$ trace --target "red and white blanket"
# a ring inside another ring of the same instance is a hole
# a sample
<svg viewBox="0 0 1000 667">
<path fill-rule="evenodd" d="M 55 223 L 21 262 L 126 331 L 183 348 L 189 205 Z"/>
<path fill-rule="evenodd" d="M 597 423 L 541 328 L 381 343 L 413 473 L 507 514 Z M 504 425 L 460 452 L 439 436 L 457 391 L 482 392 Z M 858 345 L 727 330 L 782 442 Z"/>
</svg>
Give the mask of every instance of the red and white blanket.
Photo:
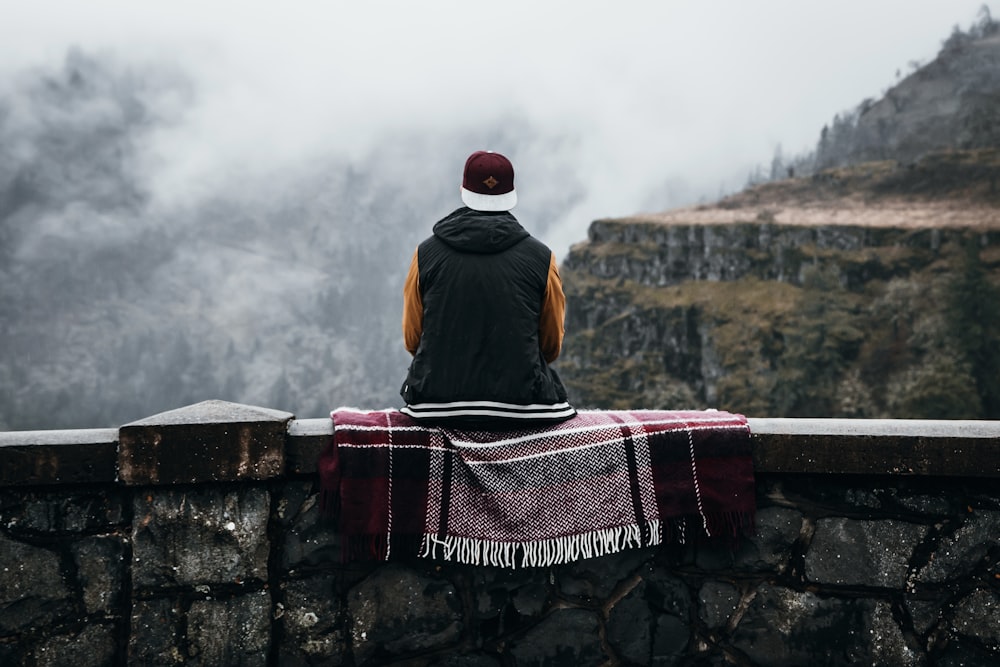
<svg viewBox="0 0 1000 667">
<path fill-rule="evenodd" d="M 473 431 L 422 425 L 395 410 L 366 411 L 342 408 L 333 412 L 334 436 L 318 461 L 324 506 L 335 518 L 347 559 L 385 559 L 419 556 L 467 563 L 511 567 L 552 565 L 638 547 L 703 538 L 731 538 L 752 528 L 755 500 L 749 428 L 744 416 L 718 411 L 584 411 L 563 423 L 506 431 Z"/>
</svg>

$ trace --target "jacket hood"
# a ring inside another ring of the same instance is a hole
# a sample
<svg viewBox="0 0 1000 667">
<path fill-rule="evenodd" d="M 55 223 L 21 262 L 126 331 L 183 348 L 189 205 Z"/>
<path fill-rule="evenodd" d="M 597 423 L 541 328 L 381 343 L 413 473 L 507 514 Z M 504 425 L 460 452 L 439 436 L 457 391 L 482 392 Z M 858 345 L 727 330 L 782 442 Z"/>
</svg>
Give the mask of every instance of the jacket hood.
<svg viewBox="0 0 1000 667">
<path fill-rule="evenodd" d="M 449 246 L 460 251 L 485 254 L 495 253 L 503 251 L 529 236 L 527 232 L 510 212 L 491 212 L 477 211 L 463 206 L 433 225 L 433 234 Z"/>
</svg>

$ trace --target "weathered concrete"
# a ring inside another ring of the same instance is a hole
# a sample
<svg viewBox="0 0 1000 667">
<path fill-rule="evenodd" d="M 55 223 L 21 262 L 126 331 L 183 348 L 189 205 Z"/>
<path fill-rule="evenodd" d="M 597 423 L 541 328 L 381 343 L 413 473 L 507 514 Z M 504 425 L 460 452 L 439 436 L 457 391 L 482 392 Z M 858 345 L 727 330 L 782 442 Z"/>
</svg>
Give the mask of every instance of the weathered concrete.
<svg viewBox="0 0 1000 667">
<path fill-rule="evenodd" d="M 284 445 L 288 422 L 295 416 L 281 411 L 246 406 L 219 401 L 206 401 L 195 405 L 163 413 L 122 426 L 119 433 L 118 467 L 120 479 L 127 484 L 165 484 L 236 480 L 261 480 L 280 475 L 284 470 Z"/>
<path fill-rule="evenodd" d="M 114 482 L 116 473 L 117 463 L 118 429 L 73 430 L 0 432 L 0 487 L 9 485 L 58 484 L 77 482 Z"/>
<path fill-rule="evenodd" d="M 293 419 L 289 413 L 216 401 L 210 401 L 124 425 L 120 430 L 32 431 L 0 433 L 0 487 L 45 484 L 123 482 L 127 484 L 166 484 L 205 481 L 263 480 L 290 474 L 314 474 L 318 457 L 332 435 L 332 422 L 328 419 Z M 758 472 L 844 474 L 867 474 L 1000 477 L 1000 421 L 797 419 L 752 418 L 747 419 L 752 433 L 755 467 Z M 227 417 L 244 421 L 226 422 Z"/>
<path fill-rule="evenodd" d="M 797 419 L 749 418 L 748 422 L 755 442 L 754 455 L 756 469 L 769 472 L 806 472 L 844 474 L 887 474 L 979 476 L 1000 477 L 1000 422 L 990 421 Z"/>
<path fill-rule="evenodd" d="M 289 425 L 286 444 L 286 465 L 289 473 L 310 473 L 316 471 L 316 463 L 321 453 L 330 440 L 333 434 L 333 424 L 331 419 L 304 419 L 291 421 Z"/>
</svg>

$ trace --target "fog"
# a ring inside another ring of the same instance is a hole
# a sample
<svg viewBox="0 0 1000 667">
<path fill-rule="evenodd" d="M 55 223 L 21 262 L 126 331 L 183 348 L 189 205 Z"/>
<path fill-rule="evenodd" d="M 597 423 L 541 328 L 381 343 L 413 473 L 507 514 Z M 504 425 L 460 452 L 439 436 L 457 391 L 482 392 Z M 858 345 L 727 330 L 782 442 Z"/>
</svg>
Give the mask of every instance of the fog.
<svg viewBox="0 0 1000 667">
<path fill-rule="evenodd" d="M 791 0 L 697 2 L 510 2 L 482 5 L 459 2 L 302 2 L 293 9 L 266 2 L 79 3 L 6 1 L 0 36 L 0 61 L 7 74 L 34 65 L 56 66 L 73 44 L 89 53 L 110 54 L 123 63 L 169 65 L 190 79 L 194 93 L 182 103 L 180 123 L 155 135 L 156 196 L 171 203 L 211 196 L 250 177 L 277 173 L 303 161 L 333 154 L 350 159 L 363 158 L 391 142 L 456 130 L 469 137 L 469 145 L 417 153 L 400 144 L 394 161 L 418 178 L 425 162 L 446 162 L 454 171 L 471 149 L 488 148 L 511 153 L 518 170 L 522 217 L 562 254 L 594 218 L 673 207 L 740 187 L 753 165 L 768 161 L 779 142 L 787 155 L 813 148 L 820 128 L 835 114 L 885 90 L 911 62 L 931 59 L 954 24 L 969 25 L 982 0 L 802 2 Z M 543 151 L 526 141 L 517 146 L 497 144 L 497 129 L 512 117 L 558 145 Z M 537 220 L 530 219 L 551 190 L 580 187 L 574 206 Z M 453 194 L 455 177 L 448 182 L 422 184 Z M 429 220 L 441 211 L 425 211 Z"/>
<path fill-rule="evenodd" d="M 392 405 L 407 362 L 399 337 L 399 286 L 413 247 L 437 220 L 457 206 L 461 166 L 469 152 L 482 148 L 505 152 L 516 164 L 519 219 L 563 257 L 594 219 L 686 205 L 741 188 L 754 166 L 768 163 L 779 144 L 786 157 L 810 150 L 832 115 L 878 95 L 919 62 L 932 59 L 954 25 L 969 26 L 982 2 L 616 2 L 515 2 L 478 6 L 462 3 L 240 3 L 0 2 L 0 429 L 109 426 L 205 398 L 225 398 L 316 416 L 339 404 Z"/>
</svg>

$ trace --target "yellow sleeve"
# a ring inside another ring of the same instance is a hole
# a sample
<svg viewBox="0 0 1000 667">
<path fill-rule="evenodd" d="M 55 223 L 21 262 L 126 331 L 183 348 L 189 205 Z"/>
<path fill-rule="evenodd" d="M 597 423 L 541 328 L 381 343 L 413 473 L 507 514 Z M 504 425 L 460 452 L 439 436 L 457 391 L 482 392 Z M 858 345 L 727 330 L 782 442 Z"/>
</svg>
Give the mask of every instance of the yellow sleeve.
<svg viewBox="0 0 1000 667">
<path fill-rule="evenodd" d="M 550 363 L 556 360 L 560 353 L 564 335 L 565 298 L 554 252 L 551 256 L 546 289 L 539 326 L 540 336 L 540 346 L 546 362 Z"/>
<path fill-rule="evenodd" d="M 411 355 L 415 354 L 419 344 L 422 332 L 423 309 L 419 283 L 418 250 L 415 250 L 407 276 L 404 283 L 403 296 L 404 301 L 403 308 L 402 325 L 404 344 Z"/>
</svg>

